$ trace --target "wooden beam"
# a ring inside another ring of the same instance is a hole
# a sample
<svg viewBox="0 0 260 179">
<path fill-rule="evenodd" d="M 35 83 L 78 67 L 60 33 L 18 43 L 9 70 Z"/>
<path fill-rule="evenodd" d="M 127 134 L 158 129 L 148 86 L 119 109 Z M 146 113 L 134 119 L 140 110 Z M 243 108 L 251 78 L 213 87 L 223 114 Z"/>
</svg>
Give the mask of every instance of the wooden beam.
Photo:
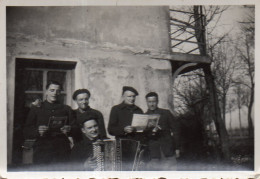
<svg viewBox="0 0 260 179">
<path fill-rule="evenodd" d="M 192 14 L 193 16 L 194 12 L 190 12 L 178 10 L 170 9 L 170 11 L 177 12 L 185 13 L 190 14 Z"/>
<path fill-rule="evenodd" d="M 206 44 L 204 43 L 193 41 L 189 41 L 188 39 L 194 38 L 196 37 L 191 37 L 189 38 L 184 40 L 180 39 L 172 38 L 170 39 L 173 40 L 183 42 L 197 44 Z"/>
<path fill-rule="evenodd" d="M 211 60 L 209 56 L 203 56 L 199 55 L 191 54 L 180 53 L 172 52 L 172 54 L 156 55 L 154 55 L 150 58 L 157 59 L 161 59 L 173 61 L 175 61 L 190 62 L 195 63 L 205 63 L 210 64 L 211 62 Z"/>
</svg>

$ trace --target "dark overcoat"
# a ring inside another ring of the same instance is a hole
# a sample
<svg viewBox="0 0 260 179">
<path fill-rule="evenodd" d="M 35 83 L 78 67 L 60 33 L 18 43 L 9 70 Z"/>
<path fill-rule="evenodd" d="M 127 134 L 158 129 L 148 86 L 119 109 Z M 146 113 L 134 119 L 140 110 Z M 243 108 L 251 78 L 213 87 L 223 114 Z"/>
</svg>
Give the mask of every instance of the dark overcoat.
<svg viewBox="0 0 260 179">
<path fill-rule="evenodd" d="M 175 149 L 179 149 L 180 142 L 179 139 L 179 129 L 180 129 L 178 121 L 177 121 L 169 110 L 165 109 L 158 108 L 153 111 L 149 110 L 145 113 L 148 114 L 159 114 L 160 116 L 159 122 L 158 124 L 160 127 L 162 129 L 155 133 L 150 133 L 148 137 L 147 135 L 148 140 L 148 144 L 150 152 L 151 157 L 154 158 L 160 158 L 161 154 L 160 148 L 166 157 L 172 156 L 174 153 Z"/>
<path fill-rule="evenodd" d="M 127 126 L 131 126 L 133 115 L 134 114 L 143 114 L 143 113 L 142 109 L 135 105 L 130 105 L 123 103 L 120 104 L 112 107 L 110 114 L 109 122 L 108 126 L 108 130 L 109 134 L 114 136 L 117 138 L 135 138 L 139 135 L 134 133 L 130 134 L 126 134 L 123 129 Z"/>
<path fill-rule="evenodd" d="M 24 135 L 25 139 L 37 139 L 33 147 L 34 152 L 33 155 L 33 163 L 49 163 L 64 162 L 68 161 L 70 153 L 70 143 L 67 136 L 60 131 L 60 129 L 46 132 L 43 136 L 39 136 L 38 128 L 40 125 L 44 125 L 49 126 L 49 121 L 51 117 L 67 117 L 66 125 L 70 125 L 73 126 L 75 122 L 72 112 L 72 109 L 68 106 L 63 104 L 55 103 L 50 103 L 46 101 L 39 107 L 32 107 L 27 117 L 24 129 Z"/>
<path fill-rule="evenodd" d="M 93 156 L 93 144 L 92 146 L 93 141 L 90 140 L 90 139 L 83 135 L 83 136 L 82 140 L 75 144 L 72 149 L 70 157 L 70 169 L 73 170 L 79 170 L 77 171 L 86 170 L 94 170 L 89 167 L 85 168 L 84 165 L 85 162 L 88 158 Z"/>
</svg>

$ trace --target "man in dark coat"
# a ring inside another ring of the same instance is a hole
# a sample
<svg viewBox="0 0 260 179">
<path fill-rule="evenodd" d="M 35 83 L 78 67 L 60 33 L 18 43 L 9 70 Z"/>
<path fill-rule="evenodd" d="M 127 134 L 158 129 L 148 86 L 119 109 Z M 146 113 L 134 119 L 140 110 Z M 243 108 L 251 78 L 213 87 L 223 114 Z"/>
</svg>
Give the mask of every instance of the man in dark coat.
<svg viewBox="0 0 260 179">
<path fill-rule="evenodd" d="M 82 120 L 85 120 L 86 116 L 90 113 L 94 113 L 96 114 L 99 127 L 99 131 L 101 139 L 102 138 L 107 138 L 106 132 L 103 115 L 102 114 L 100 111 L 93 109 L 89 106 L 89 99 L 91 95 L 88 89 L 77 89 L 73 94 L 73 98 L 77 104 L 78 105 L 78 109 L 75 110 L 76 119 L 76 123 L 80 124 Z M 81 133 L 80 129 L 77 131 L 75 131 L 74 136 L 74 142 L 80 141 L 82 136 Z"/>
<path fill-rule="evenodd" d="M 154 92 L 151 92 L 146 95 L 146 100 L 148 108 L 147 114 L 156 114 L 160 115 L 160 118 L 158 124 L 151 132 L 149 136 L 148 144 L 150 153 L 151 160 L 148 166 L 148 169 L 150 166 L 150 170 L 176 170 L 176 160 L 174 156 L 179 157 L 180 153 L 179 146 L 180 148 L 179 141 L 179 125 L 175 118 L 169 110 L 165 109 L 158 108 L 158 94 Z"/>
<path fill-rule="evenodd" d="M 86 116 L 80 121 L 81 131 L 83 135 L 81 141 L 80 141 L 73 146 L 70 158 L 71 162 L 70 167 L 71 170 L 79 170 L 77 171 L 84 170 L 93 171 L 97 167 L 97 163 L 96 156 L 93 156 L 93 145 L 97 144 L 98 143 L 100 138 L 99 131 L 98 118 L 92 113 L 88 113 L 88 115 L 84 115 Z"/>
<path fill-rule="evenodd" d="M 142 145 L 145 141 L 145 135 L 141 133 L 137 133 L 135 128 L 131 126 L 133 115 L 134 114 L 143 114 L 143 113 L 142 109 L 135 105 L 135 99 L 138 94 L 138 92 L 133 87 L 125 86 L 124 85 L 122 94 L 123 100 L 124 101 L 120 104 L 112 107 L 110 114 L 110 117 L 108 127 L 108 132 L 112 135 L 119 141 L 119 139 L 129 139 L 134 140 L 141 143 Z M 121 146 L 122 158 L 122 170 L 126 170 L 127 171 L 132 170 L 133 163 L 136 150 L 136 145 L 130 141 L 122 141 Z"/>
<path fill-rule="evenodd" d="M 27 118 L 24 129 L 24 135 L 25 139 L 36 139 L 33 149 L 33 163 L 39 164 L 62 163 L 68 161 L 70 154 L 70 141 L 68 140 L 68 136 L 71 129 L 71 125 L 73 125 L 74 121 L 72 113 L 72 110 L 69 106 L 59 103 L 59 97 L 61 93 L 61 86 L 58 82 L 52 81 L 47 84 L 46 89 L 46 99 L 41 106 L 33 106 L 30 111 Z"/>
<path fill-rule="evenodd" d="M 133 87 L 125 86 L 124 85 L 122 94 L 123 100 L 124 101 L 120 104 L 112 107 L 110 114 L 109 122 L 108 127 L 108 131 L 109 133 L 117 138 L 130 138 L 139 139 L 136 137 L 137 135 L 135 132 L 135 128 L 131 126 L 133 115 L 134 114 L 143 114 L 143 113 L 142 109 L 135 105 L 135 99 L 138 94 L 138 93 Z"/>
</svg>

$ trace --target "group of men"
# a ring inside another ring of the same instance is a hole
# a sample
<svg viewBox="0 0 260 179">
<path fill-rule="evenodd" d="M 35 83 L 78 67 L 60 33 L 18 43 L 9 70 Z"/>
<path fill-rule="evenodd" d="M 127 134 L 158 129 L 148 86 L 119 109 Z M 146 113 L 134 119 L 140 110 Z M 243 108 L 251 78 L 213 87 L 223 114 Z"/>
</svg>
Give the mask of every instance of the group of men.
<svg viewBox="0 0 260 179">
<path fill-rule="evenodd" d="M 75 91 L 72 97 L 78 105 L 78 109 L 72 110 L 69 106 L 59 103 L 59 97 L 61 93 L 61 85 L 55 81 L 50 81 L 46 87 L 46 100 L 40 105 L 32 106 L 26 121 L 24 132 L 25 139 L 36 139 L 33 149 L 33 164 L 44 165 L 66 163 L 70 166 L 72 170 L 94 170 L 96 166 L 96 160 L 93 154 L 93 143 L 97 143 L 107 138 L 106 130 L 102 113 L 97 110 L 93 109 L 89 106 L 89 99 L 91 95 L 87 89 L 80 89 Z M 132 139 L 140 142 L 145 145 L 146 159 L 146 164 L 144 170 L 176 170 L 176 157 L 180 157 L 179 142 L 179 128 L 178 123 L 169 110 L 158 108 L 159 97 L 157 93 L 151 92 L 145 96 L 148 108 L 147 114 L 158 114 L 160 117 L 158 124 L 151 129 L 143 132 L 137 132 L 135 127 L 131 126 L 132 120 L 134 114 L 143 114 L 142 109 L 135 105 L 135 100 L 138 95 L 137 90 L 132 87 L 124 86 L 122 90 L 122 95 L 123 99 L 122 103 L 112 107 L 110 114 L 108 126 L 107 130 L 110 135 L 115 136 L 115 140 L 122 139 Z"/>
</svg>

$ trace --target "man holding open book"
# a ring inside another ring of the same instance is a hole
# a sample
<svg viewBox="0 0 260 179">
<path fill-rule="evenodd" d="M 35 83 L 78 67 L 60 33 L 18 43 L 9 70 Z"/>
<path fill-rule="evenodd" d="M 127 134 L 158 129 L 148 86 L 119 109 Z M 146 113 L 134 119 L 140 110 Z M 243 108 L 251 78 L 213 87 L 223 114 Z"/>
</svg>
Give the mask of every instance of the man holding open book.
<svg viewBox="0 0 260 179">
<path fill-rule="evenodd" d="M 70 150 L 70 142 L 68 139 L 68 134 L 71 129 L 71 125 L 75 122 L 72 113 L 72 109 L 68 106 L 60 103 L 59 98 L 61 94 L 61 86 L 58 82 L 54 81 L 50 81 L 46 87 L 46 99 L 41 106 L 36 106 L 32 107 L 27 118 L 24 130 L 24 135 L 25 139 L 37 139 L 34 145 L 33 162 L 35 164 L 51 164 L 58 163 L 60 164 L 69 160 Z"/>
<path fill-rule="evenodd" d="M 122 94 L 123 100 L 124 101 L 120 104 L 112 107 L 110 114 L 110 117 L 108 127 L 108 131 L 109 133 L 117 138 L 136 138 L 135 128 L 131 126 L 133 115 L 134 114 L 143 114 L 143 113 L 142 109 L 135 105 L 135 99 L 138 94 L 137 90 L 132 87 L 126 86 L 125 87 L 124 85 Z"/>
<path fill-rule="evenodd" d="M 150 154 L 151 159 L 148 165 L 148 170 L 176 170 L 176 158 L 178 158 L 180 154 L 179 145 L 179 129 L 178 122 L 174 118 L 173 114 L 169 110 L 165 109 L 158 108 L 158 94 L 154 92 L 151 92 L 146 95 L 146 99 L 148 110 L 145 114 L 154 115 L 159 115 L 159 121 L 150 125 L 154 125 L 153 126 L 150 131 L 151 131 L 148 137 L 149 138 L 148 143 Z M 175 153 L 173 152 L 175 147 Z"/>
<path fill-rule="evenodd" d="M 108 126 L 108 130 L 109 134 L 113 135 L 118 141 L 122 139 L 123 140 L 131 140 L 136 141 L 141 143 L 146 140 L 145 139 L 144 134 L 142 133 L 137 132 L 136 128 L 132 126 L 132 121 L 134 114 L 143 114 L 143 113 L 142 109 L 135 105 L 135 99 L 138 94 L 137 90 L 132 87 L 128 86 L 124 86 L 122 94 L 123 102 L 120 104 L 113 106 L 110 113 L 110 117 Z M 122 155 L 123 154 L 128 154 L 123 156 L 122 159 L 122 170 L 127 170 L 125 171 L 133 170 L 132 163 L 134 155 L 131 155 L 136 149 L 134 145 L 127 145 L 121 148 Z"/>
</svg>

